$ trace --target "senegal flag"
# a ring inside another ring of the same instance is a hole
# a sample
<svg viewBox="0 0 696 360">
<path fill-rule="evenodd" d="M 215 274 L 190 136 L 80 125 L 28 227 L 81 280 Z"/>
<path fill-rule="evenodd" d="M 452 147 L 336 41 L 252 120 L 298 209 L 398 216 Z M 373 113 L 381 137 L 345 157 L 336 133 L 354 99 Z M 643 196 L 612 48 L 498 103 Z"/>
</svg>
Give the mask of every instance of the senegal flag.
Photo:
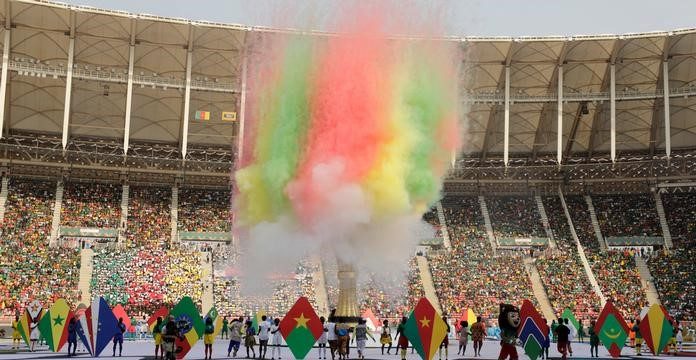
<svg viewBox="0 0 696 360">
<path fill-rule="evenodd" d="M 306 297 L 300 297 L 279 324 L 280 331 L 288 346 L 296 359 L 304 359 L 322 333 L 323 328 L 317 315 Z"/>
<path fill-rule="evenodd" d="M 641 321 L 639 326 L 641 334 L 646 344 L 655 356 L 659 355 L 666 347 L 673 333 L 673 327 L 670 320 L 671 320 L 665 309 L 661 305 L 653 304 Z"/>
<path fill-rule="evenodd" d="M 191 349 L 199 339 L 203 336 L 205 325 L 192 299 L 188 296 L 181 299 L 179 303 L 171 310 L 170 315 L 173 315 L 180 328 L 183 328 L 183 339 L 176 339 L 176 347 L 181 350 L 177 354 L 177 359 L 182 359 Z"/>
<path fill-rule="evenodd" d="M 594 330 L 597 335 L 612 357 L 620 357 L 621 353 L 621 350 L 624 346 L 629 333 L 629 328 L 620 312 L 614 307 L 611 301 L 608 301 L 603 308 L 595 325 Z"/>
<path fill-rule="evenodd" d="M 443 320 L 429 301 L 425 298 L 421 298 L 406 322 L 404 333 L 415 349 L 424 360 L 430 360 L 435 354 L 443 341 L 447 335 L 447 325 Z"/>
<path fill-rule="evenodd" d="M 208 312 L 204 318 L 204 321 L 207 321 L 208 318 L 212 318 L 213 323 L 214 327 L 214 331 L 213 336 L 216 337 L 218 336 L 222 329 L 222 319 L 214 305 Z"/>
<path fill-rule="evenodd" d="M 68 334 L 68 329 L 67 325 L 73 315 L 65 299 L 59 298 L 49 309 L 41 319 L 39 322 L 38 327 L 41 334 L 45 338 L 50 351 L 57 352 L 61 350 L 62 346 L 66 343 Z"/>
</svg>

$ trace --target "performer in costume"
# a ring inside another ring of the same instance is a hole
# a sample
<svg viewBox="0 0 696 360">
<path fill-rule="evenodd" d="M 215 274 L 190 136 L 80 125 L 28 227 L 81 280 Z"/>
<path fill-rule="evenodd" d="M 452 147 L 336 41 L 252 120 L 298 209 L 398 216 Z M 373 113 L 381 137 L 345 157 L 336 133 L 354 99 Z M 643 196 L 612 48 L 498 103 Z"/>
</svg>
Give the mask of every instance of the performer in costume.
<svg viewBox="0 0 696 360">
<path fill-rule="evenodd" d="M 212 317 L 208 317 L 205 322 L 204 335 L 204 349 L 205 359 L 212 359 L 212 347 L 214 340 L 214 333 L 215 331 Z"/>
<path fill-rule="evenodd" d="M 155 325 L 152 331 L 153 337 L 155 344 L 155 359 L 159 358 L 161 351 L 161 358 L 164 358 L 164 349 L 162 346 L 162 333 L 163 321 L 162 317 L 158 317 Z"/>
<path fill-rule="evenodd" d="M 19 331 L 19 316 L 16 315 L 14 320 L 11 325 L 12 327 L 13 332 L 12 337 L 12 348 L 14 349 L 18 349 L 21 341 L 21 335 Z"/>
<path fill-rule="evenodd" d="M 511 360 L 518 360 L 518 355 L 515 345 L 517 341 L 517 336 L 518 328 L 520 325 L 520 315 L 519 310 L 516 306 L 509 304 L 500 304 L 500 312 L 498 320 L 501 331 L 501 350 L 498 359 L 501 360 L 508 358 Z"/>
<path fill-rule="evenodd" d="M 282 335 L 279 328 L 280 320 L 279 318 L 275 318 L 270 328 L 271 338 L 271 360 L 275 360 L 275 355 L 277 352 L 278 359 L 281 359 L 281 355 Z M 324 352 L 324 358 L 326 358 L 325 355 L 326 355 Z"/>
<path fill-rule="evenodd" d="M 391 330 L 389 326 L 389 322 L 388 320 L 384 320 L 383 322 L 382 331 L 380 338 L 381 348 L 382 355 L 384 355 L 384 351 L 385 345 L 388 345 L 387 354 L 390 354 L 390 351 L 392 347 L 392 340 Z"/>
</svg>

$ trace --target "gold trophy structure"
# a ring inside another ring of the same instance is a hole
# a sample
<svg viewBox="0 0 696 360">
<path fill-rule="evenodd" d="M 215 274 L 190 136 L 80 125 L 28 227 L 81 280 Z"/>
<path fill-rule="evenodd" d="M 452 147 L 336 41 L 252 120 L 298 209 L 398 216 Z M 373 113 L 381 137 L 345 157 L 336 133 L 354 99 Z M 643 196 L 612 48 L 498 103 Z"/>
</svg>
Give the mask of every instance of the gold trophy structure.
<svg viewBox="0 0 696 360">
<path fill-rule="evenodd" d="M 357 300 L 357 279 L 353 264 L 342 261 L 337 258 L 338 272 L 338 284 L 339 290 L 338 303 L 335 314 L 335 322 L 340 323 L 347 324 L 351 326 L 355 326 L 360 318 Z"/>
</svg>

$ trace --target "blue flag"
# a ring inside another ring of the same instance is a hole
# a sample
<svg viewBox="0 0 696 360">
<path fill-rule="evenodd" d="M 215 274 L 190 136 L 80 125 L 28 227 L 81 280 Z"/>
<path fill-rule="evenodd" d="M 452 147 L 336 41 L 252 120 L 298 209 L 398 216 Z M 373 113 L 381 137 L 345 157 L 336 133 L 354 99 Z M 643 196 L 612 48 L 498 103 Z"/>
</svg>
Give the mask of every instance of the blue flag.
<svg viewBox="0 0 696 360">
<path fill-rule="evenodd" d="M 120 334 L 120 330 L 118 326 L 118 322 L 112 311 L 103 297 L 94 300 L 92 304 L 79 319 L 78 324 L 78 335 L 90 354 L 96 358 L 109 344 L 115 335 Z"/>
</svg>

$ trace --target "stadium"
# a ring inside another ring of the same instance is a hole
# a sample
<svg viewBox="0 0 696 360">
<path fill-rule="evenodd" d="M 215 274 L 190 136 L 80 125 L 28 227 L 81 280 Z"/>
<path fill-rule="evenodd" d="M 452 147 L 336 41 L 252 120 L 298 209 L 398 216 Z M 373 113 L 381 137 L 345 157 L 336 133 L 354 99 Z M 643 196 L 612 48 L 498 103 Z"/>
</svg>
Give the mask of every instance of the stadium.
<svg viewBox="0 0 696 360">
<path fill-rule="evenodd" d="M 240 238 L 234 231 L 234 169 L 244 147 L 249 68 L 260 53 L 253 45 L 257 38 L 285 34 L 288 30 L 168 18 L 35 0 L 4 0 L 0 2 L 2 61 L 0 76 L 0 230 L 0 325 L 7 339 L 0 339 L 0 357 L 30 358 L 24 346 L 16 354 L 10 344 L 14 317 L 37 300 L 44 308 L 63 297 L 72 309 L 83 309 L 101 295 L 111 307 L 121 304 L 133 322 L 141 323 L 162 306 L 173 307 L 183 296 L 191 297 L 202 316 L 212 307 L 225 316 L 283 316 L 300 296 L 307 297 L 318 315 L 327 316 L 338 304 L 337 264 L 333 257 L 317 253 L 296 264 L 295 271 L 267 277 L 273 294 L 252 296 L 239 291 L 244 278 L 237 265 Z M 586 329 L 610 301 L 630 324 L 650 305 L 659 304 L 680 325 L 685 343 L 693 344 L 696 325 L 696 133 L 696 30 L 560 37 L 466 37 L 441 39 L 457 47 L 461 106 L 467 110 L 459 120 L 466 129 L 462 148 L 451 156 L 441 198 L 422 216 L 437 232 L 423 239 L 404 262 L 405 275 L 387 282 L 376 274 L 361 273 L 357 291 L 360 315 L 375 325 L 387 319 L 395 326 L 424 297 L 450 319 L 470 318 L 472 311 L 496 329 L 499 303 L 519 304 L 528 298 L 546 319 L 558 319 L 568 308 Z M 302 35 L 321 37 L 330 36 L 319 32 Z"/>
</svg>

